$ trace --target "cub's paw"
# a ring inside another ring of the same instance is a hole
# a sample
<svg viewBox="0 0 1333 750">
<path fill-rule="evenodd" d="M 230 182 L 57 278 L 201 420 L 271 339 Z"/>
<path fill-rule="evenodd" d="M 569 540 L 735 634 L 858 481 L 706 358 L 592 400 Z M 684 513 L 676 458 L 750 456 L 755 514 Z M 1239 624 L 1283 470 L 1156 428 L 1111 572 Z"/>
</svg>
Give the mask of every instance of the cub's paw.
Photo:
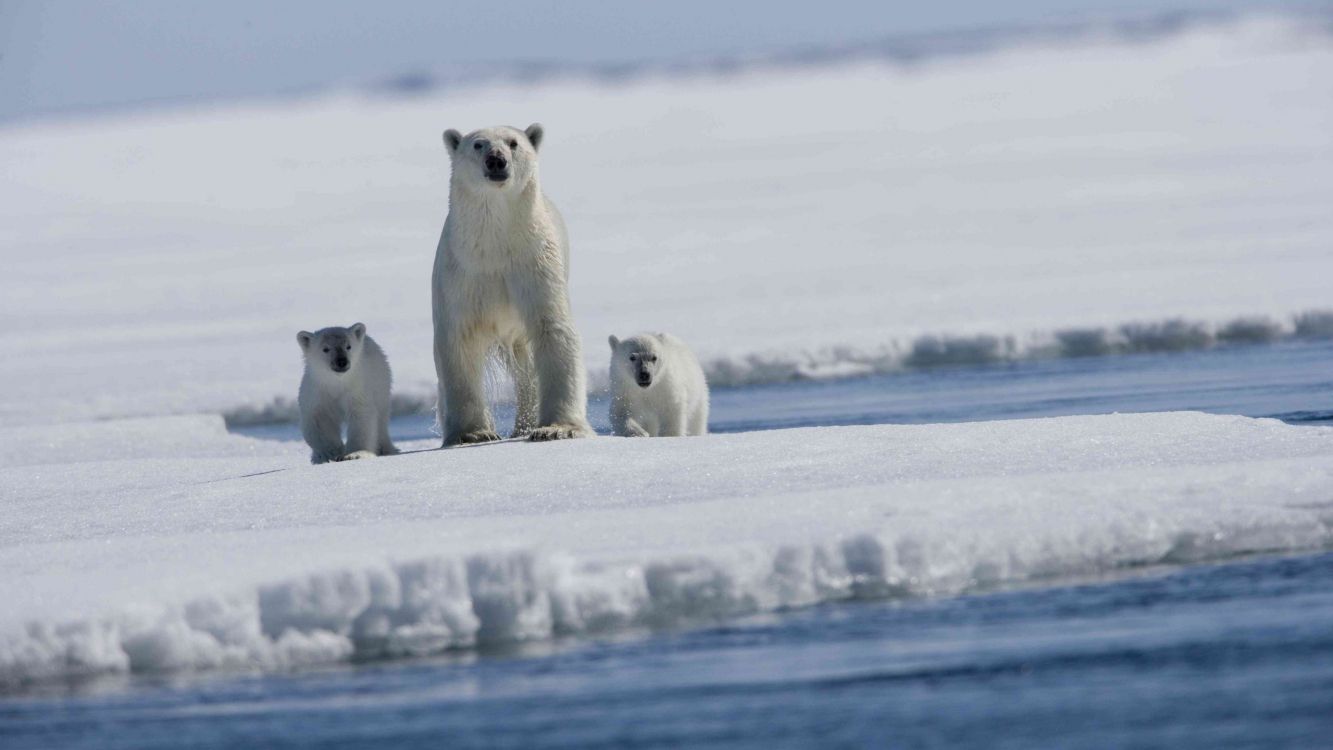
<svg viewBox="0 0 1333 750">
<path fill-rule="evenodd" d="M 534 428 L 529 435 L 529 441 L 538 442 L 566 439 L 591 437 L 595 434 L 587 425 L 567 424 L 555 424 Z"/>
<path fill-rule="evenodd" d="M 367 450 L 360 450 L 346 454 L 336 459 L 338 461 L 346 461 L 377 457 L 374 452 Z"/>
<path fill-rule="evenodd" d="M 501 439 L 498 433 L 492 430 L 477 430 L 459 435 L 455 444 L 476 444 L 497 441 Z"/>
</svg>

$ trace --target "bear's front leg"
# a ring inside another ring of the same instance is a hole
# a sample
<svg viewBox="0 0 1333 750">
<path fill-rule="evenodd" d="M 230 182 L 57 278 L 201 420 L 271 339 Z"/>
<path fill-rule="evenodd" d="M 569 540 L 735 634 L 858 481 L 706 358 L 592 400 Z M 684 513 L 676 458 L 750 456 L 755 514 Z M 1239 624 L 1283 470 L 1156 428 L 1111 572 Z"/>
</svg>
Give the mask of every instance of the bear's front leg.
<svg viewBox="0 0 1333 750">
<path fill-rule="evenodd" d="M 539 396 L 538 426 L 531 431 L 530 440 L 537 441 L 589 437 L 595 434 L 586 418 L 586 387 L 580 340 L 572 324 L 568 303 L 564 296 L 562 284 L 552 282 L 547 284 L 536 283 L 526 286 L 517 297 L 523 311 L 537 375 Z"/>
<path fill-rule="evenodd" d="M 460 444 L 480 443 L 499 440 L 486 404 L 483 386 L 483 375 L 487 351 L 486 343 L 478 336 L 462 336 L 436 322 L 435 357 L 439 387 L 439 419 L 444 434 L 443 445 L 447 447 Z"/>
</svg>

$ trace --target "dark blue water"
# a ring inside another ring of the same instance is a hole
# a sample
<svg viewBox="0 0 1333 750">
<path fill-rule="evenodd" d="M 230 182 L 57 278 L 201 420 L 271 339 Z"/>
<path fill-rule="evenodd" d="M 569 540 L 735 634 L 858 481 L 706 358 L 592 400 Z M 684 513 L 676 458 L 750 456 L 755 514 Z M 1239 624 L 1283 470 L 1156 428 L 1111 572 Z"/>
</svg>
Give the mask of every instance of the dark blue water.
<svg viewBox="0 0 1333 750">
<path fill-rule="evenodd" d="M 1193 352 L 1062 359 L 971 368 L 943 369 L 838 381 L 794 383 L 739 389 L 719 389 L 713 394 L 710 430 L 721 432 L 836 424 L 933 423 L 1111 413 L 1188 410 L 1278 418 L 1294 423 L 1333 423 L 1333 339 L 1257 346 L 1239 346 Z"/>
<path fill-rule="evenodd" d="M 46 687 L 46 693 L 0 699 L 0 748 L 443 747 L 583 748 L 616 747 L 1218 747 L 1333 747 L 1333 552 L 1301 556 L 1236 560 L 1217 565 L 1130 571 L 1117 578 L 941 599 L 830 605 L 686 631 L 603 641 L 578 641 L 412 662 L 383 662 L 285 675 L 133 678 Z M 1171 354 L 1052 361 L 849 380 L 719 390 L 714 394 L 713 429 L 722 432 L 802 425 L 954 421 L 1183 408 L 1281 418 L 1300 424 L 1333 422 L 1333 342 L 1323 341 Z M 427 418 L 397 419 L 395 438 L 429 437 Z M 246 430 L 270 438 L 294 439 L 290 426 Z"/>
<path fill-rule="evenodd" d="M 1083 585 L 897 603 L 831 605 L 754 621 L 635 640 L 552 645 L 550 653 L 365 666 L 290 675 L 139 683 L 127 692 L 0 701 L 0 744 L 7 748 L 362 747 L 424 748 L 803 747 L 1326 747 L 1333 736 L 1333 553 L 1295 558 L 1257 559 Z"/>
<path fill-rule="evenodd" d="M 1333 424 L 1333 339 L 1229 347 L 1181 353 L 1069 358 L 976 367 L 948 368 L 838 380 L 806 381 L 712 390 L 710 430 L 719 433 L 812 426 L 901 423 L 908 424 L 976 421 L 1092 414 L 1189 410 L 1282 419 L 1294 424 Z M 399 441 L 433 438 L 433 416 L 419 415 L 394 419 L 392 434 Z M 285 424 L 238 427 L 235 431 L 263 439 L 301 440 L 297 427 Z M 590 400 L 589 416 L 597 431 L 609 434 L 608 402 L 604 396 Z M 496 410 L 497 425 L 512 423 L 512 411 L 502 406 Z"/>
</svg>

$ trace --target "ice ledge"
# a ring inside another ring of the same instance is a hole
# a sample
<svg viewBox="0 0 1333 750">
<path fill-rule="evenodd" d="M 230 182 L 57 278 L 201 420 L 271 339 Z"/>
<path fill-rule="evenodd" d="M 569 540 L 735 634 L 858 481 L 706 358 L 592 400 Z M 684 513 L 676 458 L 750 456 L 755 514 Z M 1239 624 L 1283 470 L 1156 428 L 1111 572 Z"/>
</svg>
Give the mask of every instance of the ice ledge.
<svg viewBox="0 0 1333 750">
<path fill-rule="evenodd" d="M 409 656 L 550 638 L 659 628 L 845 599 L 950 595 L 1028 581 L 1056 581 L 1135 566 L 1212 560 L 1246 553 L 1317 549 L 1333 543 L 1333 431 L 1252 419 L 1159 413 L 943 426 L 808 429 L 651 445 L 644 441 L 596 440 L 567 449 L 592 453 L 655 449 L 668 474 L 687 472 L 695 452 L 756 445 L 751 471 L 768 472 L 783 460 L 771 454 L 776 440 L 794 455 L 910 432 L 936 465 L 906 454 L 910 475 L 887 481 L 862 464 L 828 489 L 750 495 L 697 496 L 670 504 L 584 505 L 510 515 L 503 507 L 454 518 L 270 532 L 238 547 L 235 536 L 133 537 L 29 549 L 28 555 L 60 556 L 89 544 L 111 551 L 112 562 L 188 582 L 190 572 L 167 567 L 168 548 L 188 548 L 199 588 L 126 587 L 122 605 L 96 616 L 43 616 L 15 622 L 0 636 L 0 685 L 12 690 L 39 682 L 106 674 L 219 669 L 277 670 L 364 658 Z M 232 576 L 232 563 L 251 553 L 273 557 L 259 579 Z M 1022 465 L 1023 436 L 1053 459 L 1043 468 Z M 487 459 L 483 450 L 427 454 L 450 465 Z M 411 466 L 388 460 L 342 470 L 402 473 Z M 978 447 L 999 440 L 1012 455 L 982 456 Z M 566 453 L 533 449 L 534 460 Z M 132 548 L 148 562 L 128 559 Z M 1067 450 L 1050 450 L 1057 437 Z"/>
</svg>

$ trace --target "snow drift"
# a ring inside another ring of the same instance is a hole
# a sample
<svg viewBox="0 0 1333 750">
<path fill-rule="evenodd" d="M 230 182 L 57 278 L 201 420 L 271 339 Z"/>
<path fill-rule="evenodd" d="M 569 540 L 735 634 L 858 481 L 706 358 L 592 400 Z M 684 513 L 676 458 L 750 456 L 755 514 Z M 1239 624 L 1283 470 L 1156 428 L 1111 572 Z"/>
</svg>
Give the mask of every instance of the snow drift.
<svg viewBox="0 0 1333 750">
<path fill-rule="evenodd" d="M 66 427 L 92 447 L 88 460 L 54 466 L 48 461 L 65 446 L 23 451 L 45 428 L 4 430 L 0 492 L 11 501 L 0 523 L 0 682 L 12 689 L 43 680 L 112 673 L 239 668 L 260 670 L 675 625 L 834 600 L 950 594 L 1037 579 L 1058 579 L 1150 564 L 1207 560 L 1241 553 L 1316 548 L 1333 542 L 1333 428 L 1291 427 L 1276 421 L 1176 412 L 945 425 L 820 428 L 662 440 L 597 439 L 550 445 L 511 443 L 310 467 L 300 445 L 256 441 L 224 433 L 219 417 L 161 421 L 135 455 L 100 447 L 139 437 L 142 424 L 108 423 Z"/>
</svg>

